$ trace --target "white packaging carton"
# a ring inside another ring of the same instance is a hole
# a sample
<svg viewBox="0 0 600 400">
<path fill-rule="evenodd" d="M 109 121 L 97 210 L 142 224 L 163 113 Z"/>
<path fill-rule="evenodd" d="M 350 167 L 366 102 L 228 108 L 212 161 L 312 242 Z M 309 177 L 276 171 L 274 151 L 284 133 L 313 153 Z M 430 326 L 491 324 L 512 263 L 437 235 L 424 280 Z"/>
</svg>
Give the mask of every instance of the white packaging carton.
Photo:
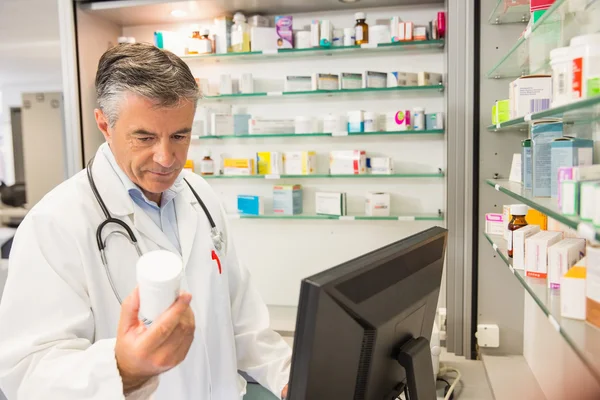
<svg viewBox="0 0 600 400">
<path fill-rule="evenodd" d="M 367 170 L 366 165 L 366 152 L 362 150 L 350 150 L 346 151 L 334 151 L 330 152 L 330 174 L 334 175 L 338 174 L 342 175 L 351 174 L 349 175 L 366 174 Z"/>
<path fill-rule="evenodd" d="M 533 75 L 519 78 L 510 83 L 509 96 L 509 102 L 510 118 L 513 119 L 521 117 L 531 113 L 543 111 L 549 108 L 552 97 L 552 80 L 550 75 Z"/>
<path fill-rule="evenodd" d="M 585 266 L 573 266 L 561 279 L 561 294 L 560 298 L 561 302 L 561 316 L 564 318 L 568 318 L 582 320 L 586 320 L 586 280 L 587 270 Z"/>
<path fill-rule="evenodd" d="M 368 192 L 366 196 L 365 211 L 366 216 L 390 216 L 390 193 L 374 192 Z"/>
<path fill-rule="evenodd" d="M 562 232 L 542 231 L 532 236 L 525 241 L 526 251 L 526 261 L 525 268 L 526 276 L 538 278 L 547 278 L 548 272 L 548 248 L 562 240 Z"/>
<path fill-rule="evenodd" d="M 316 213 L 319 215 L 324 215 L 343 216 L 347 214 L 346 193 L 330 192 L 316 192 L 315 204 L 316 208 Z"/>
<path fill-rule="evenodd" d="M 541 231 L 539 225 L 529 225 L 513 231 L 513 269 L 524 270 L 525 268 L 526 252 L 526 248 L 525 246 L 526 240 L 533 236 Z"/>
<path fill-rule="evenodd" d="M 569 238 L 561 241 L 548 249 L 548 258 L 549 270 L 547 283 L 549 288 L 554 289 L 560 288 L 561 279 L 567 271 L 581 259 L 585 256 L 585 249 L 586 243 L 585 239 L 573 238 Z"/>
</svg>

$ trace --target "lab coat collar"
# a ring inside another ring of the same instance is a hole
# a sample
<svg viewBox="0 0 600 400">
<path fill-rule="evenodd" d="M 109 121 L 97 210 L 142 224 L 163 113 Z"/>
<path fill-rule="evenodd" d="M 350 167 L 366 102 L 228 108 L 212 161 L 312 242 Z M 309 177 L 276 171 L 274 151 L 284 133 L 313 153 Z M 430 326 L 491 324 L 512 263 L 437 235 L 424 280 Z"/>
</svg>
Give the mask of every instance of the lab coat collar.
<svg viewBox="0 0 600 400">
<path fill-rule="evenodd" d="M 190 257 L 197 230 L 198 220 L 198 213 L 203 211 L 197 211 L 197 200 L 186 183 L 182 181 L 181 184 L 185 186 L 178 196 L 175 197 L 175 206 L 177 218 L 180 243 L 184 267 L 185 267 Z"/>
</svg>

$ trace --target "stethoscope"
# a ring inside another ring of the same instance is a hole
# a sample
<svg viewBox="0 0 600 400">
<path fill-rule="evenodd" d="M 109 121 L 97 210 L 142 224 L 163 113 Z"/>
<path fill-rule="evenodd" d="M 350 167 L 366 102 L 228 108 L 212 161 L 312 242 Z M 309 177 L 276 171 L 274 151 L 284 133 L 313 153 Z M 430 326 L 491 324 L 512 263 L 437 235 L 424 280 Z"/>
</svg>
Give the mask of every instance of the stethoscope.
<svg viewBox="0 0 600 400">
<path fill-rule="evenodd" d="M 97 201 L 105 216 L 105 220 L 99 225 L 96 231 L 96 238 L 97 244 L 105 271 L 112 289 L 120 304 L 122 303 L 122 299 L 118 292 L 112 278 L 105 253 L 108 239 L 112 234 L 122 235 L 134 246 L 139 256 L 143 254 L 139 245 L 137 238 L 131 228 L 123 221 L 112 217 L 107 207 L 99 193 L 92 175 L 93 157 L 88 163 L 86 168 L 88 180 L 92 191 Z M 217 228 L 215 223 L 207 207 L 200 197 L 185 178 L 183 179 L 191 191 L 204 212 L 211 226 L 211 238 L 215 249 L 219 254 L 226 244 L 221 232 Z M 115 230 L 109 233 L 103 241 L 102 236 L 102 231 L 108 224 L 117 224 L 127 232 L 125 233 L 119 230 Z"/>
</svg>

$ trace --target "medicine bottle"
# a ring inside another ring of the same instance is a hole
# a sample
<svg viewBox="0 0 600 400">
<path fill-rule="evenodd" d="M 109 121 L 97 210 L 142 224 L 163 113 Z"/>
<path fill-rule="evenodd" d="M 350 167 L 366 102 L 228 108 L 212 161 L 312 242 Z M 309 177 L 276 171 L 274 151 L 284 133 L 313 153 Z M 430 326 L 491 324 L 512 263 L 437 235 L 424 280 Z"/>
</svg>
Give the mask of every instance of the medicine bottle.
<svg viewBox="0 0 600 400">
<path fill-rule="evenodd" d="M 211 157 L 211 153 L 210 149 L 205 149 L 203 154 L 203 158 L 200 163 L 200 174 L 203 175 L 213 175 L 214 173 L 214 161 Z"/>
<path fill-rule="evenodd" d="M 528 206 L 521 204 L 516 204 L 511 206 L 510 210 L 511 212 L 512 218 L 508 226 L 509 233 L 508 238 L 508 244 L 507 249 L 508 255 L 511 259 L 513 256 L 513 232 L 523 227 L 528 225 L 525 217 L 528 211 Z"/>
<path fill-rule="evenodd" d="M 199 39 L 198 48 L 198 54 L 211 54 L 213 51 L 213 45 L 212 41 L 209 37 L 210 32 L 207 28 L 202 31 L 202 35 Z"/>
<path fill-rule="evenodd" d="M 231 28 L 231 36 L 232 52 L 250 52 L 250 29 L 246 21 L 246 17 L 241 13 L 236 13 L 233 18 L 234 22 Z"/>
<path fill-rule="evenodd" d="M 200 42 L 201 38 L 200 33 L 199 31 L 194 31 L 191 37 L 188 42 L 188 54 L 198 54 L 199 52 Z"/>
<path fill-rule="evenodd" d="M 366 17 L 365 13 L 359 12 L 355 14 L 356 23 L 355 28 L 355 44 L 360 45 L 369 42 L 369 31 L 368 26 L 365 21 L 366 21 Z"/>
</svg>

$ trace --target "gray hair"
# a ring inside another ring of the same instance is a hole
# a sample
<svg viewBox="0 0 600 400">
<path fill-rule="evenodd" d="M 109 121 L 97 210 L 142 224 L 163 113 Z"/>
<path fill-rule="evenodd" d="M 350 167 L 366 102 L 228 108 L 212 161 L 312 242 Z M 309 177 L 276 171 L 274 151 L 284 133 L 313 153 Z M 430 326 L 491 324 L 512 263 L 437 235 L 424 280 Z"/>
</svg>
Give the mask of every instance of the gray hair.
<svg viewBox="0 0 600 400">
<path fill-rule="evenodd" d="M 99 62 L 95 83 L 98 106 L 104 113 L 112 128 L 118 118 L 120 101 L 126 93 L 132 93 L 156 102 L 156 107 L 177 107 L 183 99 L 195 103 L 200 97 L 200 92 L 194 77 L 186 63 L 173 53 L 145 43 L 120 44 L 111 48 L 102 55 Z"/>
</svg>

